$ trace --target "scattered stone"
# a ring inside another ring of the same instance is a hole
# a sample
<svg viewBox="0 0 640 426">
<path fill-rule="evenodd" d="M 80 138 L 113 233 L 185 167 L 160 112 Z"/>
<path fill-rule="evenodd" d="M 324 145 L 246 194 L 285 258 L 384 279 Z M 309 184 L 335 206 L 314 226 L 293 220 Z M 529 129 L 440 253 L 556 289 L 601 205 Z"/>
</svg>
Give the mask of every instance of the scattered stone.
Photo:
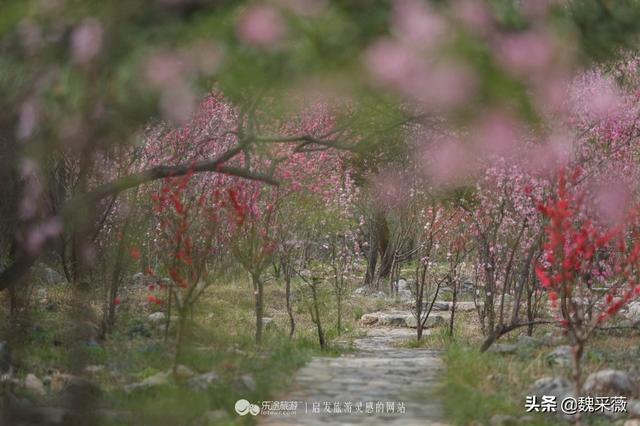
<svg viewBox="0 0 640 426">
<path fill-rule="evenodd" d="M 254 378 L 249 374 L 244 374 L 237 378 L 233 382 L 233 386 L 236 390 L 241 391 L 247 391 L 254 392 L 257 387 Z"/>
<path fill-rule="evenodd" d="M 635 418 L 640 419 L 640 400 L 636 399 L 632 399 L 627 402 L 627 411 L 630 418 Z"/>
<path fill-rule="evenodd" d="M 159 372 L 149 377 L 138 383 L 131 384 L 125 385 L 123 389 L 125 393 L 129 394 L 135 391 L 142 390 L 146 390 L 155 387 L 164 386 L 168 384 L 169 380 L 169 372 Z"/>
<path fill-rule="evenodd" d="M 165 321 L 166 316 L 165 316 L 164 312 L 153 312 L 155 313 L 151 313 L 148 317 L 148 321 L 154 324 L 159 324 Z"/>
<path fill-rule="evenodd" d="M 24 384 L 25 388 L 32 393 L 36 395 L 42 396 L 46 395 L 46 391 L 44 386 L 42 382 L 38 377 L 31 373 L 26 376 Z"/>
<path fill-rule="evenodd" d="M 573 395 L 573 390 L 572 386 L 567 379 L 556 377 L 550 377 L 546 376 L 535 381 L 529 393 L 529 394 L 537 396 L 541 398 L 544 395 L 550 395 L 555 396 L 558 401 Z"/>
<path fill-rule="evenodd" d="M 189 367 L 188 367 L 184 365 L 178 365 L 176 368 L 175 375 L 176 379 L 181 381 L 186 380 L 196 375 L 195 374 Z"/>
<path fill-rule="evenodd" d="M 397 291 L 397 295 L 398 299 L 405 301 L 408 301 L 413 300 L 414 297 L 410 290 L 405 289 L 401 289 Z"/>
<path fill-rule="evenodd" d="M 67 374 L 58 373 L 54 373 L 50 379 L 50 389 L 55 392 L 59 392 L 63 390 L 72 380 L 74 376 Z"/>
<path fill-rule="evenodd" d="M 353 294 L 359 296 L 364 296 L 366 293 L 366 287 L 362 286 L 364 287 L 360 287 L 355 290 L 354 290 Z"/>
<path fill-rule="evenodd" d="M 61 283 L 65 281 L 65 278 L 59 273 L 53 269 L 43 264 L 39 264 L 36 268 L 33 268 L 35 278 L 43 284 L 48 285 L 52 285 Z"/>
<path fill-rule="evenodd" d="M 634 389 L 634 387 L 628 373 L 623 371 L 609 369 L 607 370 L 603 370 L 590 374 L 585 381 L 583 386 L 583 390 L 586 394 L 594 396 L 632 396 Z"/>
<path fill-rule="evenodd" d="M 523 335 L 518 336 L 517 342 L 518 346 L 523 347 L 534 347 L 538 345 L 538 341 L 534 338 L 531 336 L 525 334 L 521 334 Z"/>
<path fill-rule="evenodd" d="M 548 346 L 557 346 L 561 345 L 564 341 L 563 337 L 559 335 L 557 335 L 550 331 L 544 334 L 540 341 L 541 344 Z"/>
<path fill-rule="evenodd" d="M 87 374 L 94 375 L 92 374 L 96 374 L 104 370 L 104 365 L 90 365 L 86 367 L 85 367 L 83 371 Z"/>
<path fill-rule="evenodd" d="M 267 330 L 275 329 L 275 323 L 272 317 L 263 317 L 261 318 L 262 324 L 264 329 Z"/>
<path fill-rule="evenodd" d="M 449 302 L 437 301 L 433 303 L 432 311 L 447 311 L 449 310 L 451 305 L 450 304 Z"/>
<path fill-rule="evenodd" d="M 490 426 L 508 426 L 517 425 L 521 424 L 518 418 L 512 415 L 496 414 L 490 418 L 489 423 Z"/>
<path fill-rule="evenodd" d="M 202 374 L 193 377 L 188 380 L 187 385 L 192 388 L 196 390 L 202 391 L 206 391 L 220 383 L 220 376 L 214 371 Z"/>
<path fill-rule="evenodd" d="M 130 338 L 141 337 L 145 338 L 149 338 L 151 337 L 151 333 L 146 327 L 144 324 L 138 324 L 136 325 L 130 329 L 128 334 Z"/>
<path fill-rule="evenodd" d="M 573 352 L 572 347 L 568 345 L 563 345 L 557 347 L 545 357 L 548 365 L 553 366 L 555 365 L 565 367 L 570 366 L 572 362 Z"/>
<path fill-rule="evenodd" d="M 636 301 L 628 304 L 627 307 L 626 311 L 624 315 L 626 319 L 627 319 L 633 324 L 639 324 L 640 322 L 640 301 Z"/>
<path fill-rule="evenodd" d="M 446 320 L 444 316 L 431 313 L 428 318 L 425 324 L 425 328 L 431 328 L 443 325 L 445 324 Z M 417 319 L 414 314 L 410 314 L 405 317 L 405 326 L 411 328 L 417 328 Z"/>
<path fill-rule="evenodd" d="M 379 291 L 371 295 L 375 298 L 384 299 L 386 298 L 386 294 L 382 291 Z"/>
<path fill-rule="evenodd" d="M 490 352 L 501 354 L 512 354 L 518 351 L 519 346 L 516 344 L 503 343 L 501 344 L 497 343 L 492 345 L 489 349 Z"/>
<path fill-rule="evenodd" d="M 406 280 L 402 278 L 400 278 L 395 284 L 396 291 L 397 290 L 399 291 L 404 290 L 409 290 L 409 288 L 408 284 Z"/>
<path fill-rule="evenodd" d="M 139 272 L 135 274 L 134 274 L 131 279 L 135 284 L 142 284 L 146 281 L 146 277 L 144 273 L 143 272 Z"/>
<path fill-rule="evenodd" d="M 405 311 L 389 311 L 385 312 L 376 312 L 363 315 L 360 320 L 360 323 L 365 326 L 374 326 L 372 325 L 387 327 L 402 327 L 417 328 L 417 320 L 413 313 Z M 431 313 L 426 323 L 426 328 L 438 326 L 445 322 L 445 318 L 441 314 Z"/>
<path fill-rule="evenodd" d="M 360 323 L 365 326 L 370 326 L 375 325 L 378 321 L 378 317 L 375 312 L 372 314 L 364 314 L 360 319 Z"/>
</svg>

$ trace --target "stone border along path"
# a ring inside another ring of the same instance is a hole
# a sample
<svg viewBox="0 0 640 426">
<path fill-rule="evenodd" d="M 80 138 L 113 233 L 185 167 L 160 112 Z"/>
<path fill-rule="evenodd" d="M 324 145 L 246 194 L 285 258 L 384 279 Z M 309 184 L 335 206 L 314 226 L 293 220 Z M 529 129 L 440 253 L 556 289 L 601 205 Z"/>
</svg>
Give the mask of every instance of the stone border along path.
<svg viewBox="0 0 640 426">
<path fill-rule="evenodd" d="M 401 328 L 377 327 L 367 329 L 366 337 L 355 339 L 355 345 L 358 351 L 335 358 L 317 357 L 297 372 L 292 392 L 277 400 L 286 401 L 298 401 L 297 415 L 277 415 L 261 416 L 261 426 L 318 425 L 379 425 L 406 426 L 445 425 L 442 407 L 436 396 L 439 373 L 442 366 L 437 350 L 393 347 L 398 342 L 415 337 L 415 329 Z M 329 401 L 333 412 L 333 402 L 339 402 L 344 410 L 344 402 L 353 402 L 352 414 L 324 413 L 324 401 Z M 396 413 L 374 413 L 377 401 L 387 402 L 395 402 Z M 312 414 L 312 402 L 320 402 L 320 414 Z M 373 402 L 373 414 L 365 413 L 365 402 Z M 357 401 L 363 401 L 362 413 L 354 413 Z M 397 413 L 398 402 L 404 402 L 405 414 Z"/>
</svg>

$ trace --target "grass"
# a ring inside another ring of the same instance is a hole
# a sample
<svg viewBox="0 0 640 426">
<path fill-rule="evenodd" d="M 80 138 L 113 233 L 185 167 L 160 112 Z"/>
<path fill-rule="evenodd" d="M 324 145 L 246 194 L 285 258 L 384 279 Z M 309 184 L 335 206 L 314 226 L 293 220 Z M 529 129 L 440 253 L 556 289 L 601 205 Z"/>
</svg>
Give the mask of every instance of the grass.
<svg viewBox="0 0 640 426">
<path fill-rule="evenodd" d="M 520 347 L 514 354 L 499 354 L 491 351 L 480 353 L 481 336 L 473 313 L 465 313 L 458 318 L 454 338 L 449 338 L 445 328 L 437 329 L 423 340 L 420 346 L 439 347 L 443 350 L 443 360 L 446 366 L 441 383 L 441 393 L 447 418 L 452 424 L 461 425 L 478 424 L 488 424 L 492 416 L 499 414 L 511 415 L 521 418 L 526 415 L 524 403 L 528 390 L 536 379 L 546 376 L 561 376 L 569 379 L 570 371 L 565 367 L 547 365 L 546 356 L 554 347 L 541 345 Z M 627 370 L 636 365 L 640 340 L 637 336 L 601 334 L 595 337 L 589 346 L 584 361 L 585 377 L 591 372 L 607 368 L 615 368 Z M 530 420 L 518 424 L 537 425 L 549 425 L 561 423 L 557 418 L 534 413 L 528 416 Z M 611 424 L 609 420 L 594 415 L 585 419 L 587 424 L 598 425 Z M 538 337 L 552 329 L 547 327 L 541 327 L 536 330 Z M 505 343 L 516 339 L 515 335 L 499 342 Z"/>
<path fill-rule="evenodd" d="M 94 347 L 81 343 L 84 364 L 105 366 L 91 377 L 104 389 L 100 404 L 116 410 L 135 413 L 133 425 L 174 425 L 209 424 L 248 425 L 256 422 L 253 416 L 238 417 L 233 408 L 236 400 L 242 398 L 255 402 L 282 397 L 290 386 L 294 371 L 315 355 L 334 356 L 350 351 L 359 309 L 369 310 L 374 302 L 345 297 L 343 309 L 343 331 L 339 336 L 334 322 L 337 317 L 330 284 L 322 286 L 319 292 L 323 325 L 329 345 L 323 352 L 319 348 L 315 327 L 302 303 L 295 304 L 296 332 L 293 341 L 288 338 L 289 319 L 285 307 L 283 286 L 273 281 L 265 286 L 265 316 L 273 318 L 275 326 L 266 330 L 262 344 L 257 347 L 254 341 L 255 323 L 253 293 L 246 279 L 240 278 L 211 286 L 192 314 L 192 320 L 180 363 L 199 373 L 215 372 L 221 377 L 218 385 L 205 392 L 194 392 L 184 385 L 170 380 L 167 385 L 126 395 L 123 389 L 124 384 L 134 383 L 171 368 L 174 351 L 173 329 L 165 341 L 162 330 L 149 324 L 147 316 L 158 307 L 146 305 L 144 291 L 131 290 L 121 297 L 116 328 L 107 340 Z M 71 356 L 74 339 L 73 322 L 70 318 L 71 292 L 67 285 L 63 284 L 35 292 L 43 296 L 33 300 L 33 306 L 21 319 L 14 342 L 19 378 L 31 372 L 41 378 L 53 372 L 73 373 L 77 359 Z M 207 423 L 204 414 L 213 411 L 228 413 L 226 418 Z M 147 328 L 152 337 L 132 335 L 131 330 L 142 325 Z M 238 379 L 248 374 L 255 385 L 243 385 Z M 44 307 L 53 300 L 57 309 L 49 311 Z M 111 425 L 127 423 L 114 421 L 104 423 Z M 100 306 L 93 306 L 98 319 Z M 100 299 L 96 293 L 92 300 Z"/>
</svg>

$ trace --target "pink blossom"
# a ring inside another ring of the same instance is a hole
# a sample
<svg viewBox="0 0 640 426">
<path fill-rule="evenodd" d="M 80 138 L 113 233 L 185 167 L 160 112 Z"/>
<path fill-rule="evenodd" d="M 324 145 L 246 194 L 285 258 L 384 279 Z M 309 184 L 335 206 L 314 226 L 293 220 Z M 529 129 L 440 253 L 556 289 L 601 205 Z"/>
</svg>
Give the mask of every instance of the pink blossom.
<svg viewBox="0 0 640 426">
<path fill-rule="evenodd" d="M 73 32 L 71 36 L 71 52 L 74 62 L 81 64 L 91 61 L 100 51 L 102 47 L 103 37 L 103 27 L 99 20 L 95 18 L 85 18 Z"/>
<path fill-rule="evenodd" d="M 283 39 L 286 34 L 286 29 L 285 24 L 279 12 L 270 6 L 262 5 L 252 5 L 243 14 L 238 22 L 237 31 L 238 37 L 243 41 L 254 46 L 264 48 L 271 47 Z"/>
<path fill-rule="evenodd" d="M 399 38 L 409 43 L 414 44 L 422 49 L 431 48 L 438 44 L 444 39 L 448 32 L 448 25 L 446 21 L 429 7 L 428 3 L 418 0 L 396 0 L 393 5 L 393 10 L 392 25 Z"/>
<path fill-rule="evenodd" d="M 535 72 L 541 72 L 550 66 L 554 56 L 555 50 L 554 44 L 549 34 L 538 30 L 532 30 L 507 36 L 498 41 L 495 49 L 497 58 L 503 66 L 513 73 L 522 76 L 526 76 L 530 73 Z"/>
<path fill-rule="evenodd" d="M 492 18 L 491 13 L 487 6 L 484 2 L 476 0 L 458 0 L 453 3 L 453 12 L 456 18 L 465 25 L 465 27 L 482 34 L 488 32 L 490 28 Z"/>
<path fill-rule="evenodd" d="M 192 91 L 185 85 L 178 85 L 162 92 L 160 107 L 164 117 L 175 124 L 185 123 L 194 113 L 196 106 L 196 98 Z"/>
<path fill-rule="evenodd" d="M 144 66 L 144 70 L 145 82 L 155 89 L 165 89 L 180 83 L 184 78 L 186 73 L 190 72 L 190 65 L 183 56 L 175 52 L 167 51 L 161 51 L 153 54 L 146 59 Z"/>
<path fill-rule="evenodd" d="M 453 139 L 444 139 L 436 142 L 427 147 L 421 156 L 424 160 L 423 165 L 426 175 L 431 181 L 437 185 L 453 185 L 458 184 L 473 173 L 476 166 L 473 161 L 471 154 L 466 146 L 460 142 Z"/>
<path fill-rule="evenodd" d="M 481 117 L 472 132 L 472 136 L 475 148 L 480 156 L 509 156 L 522 141 L 523 137 L 520 127 L 516 119 L 508 113 L 501 111 L 492 111 Z"/>
<path fill-rule="evenodd" d="M 598 217 L 607 225 L 614 225 L 620 223 L 624 220 L 625 216 L 631 197 L 631 193 L 629 189 L 623 182 L 615 181 L 603 181 L 597 183 L 593 189 L 594 195 L 594 203 Z"/>
</svg>

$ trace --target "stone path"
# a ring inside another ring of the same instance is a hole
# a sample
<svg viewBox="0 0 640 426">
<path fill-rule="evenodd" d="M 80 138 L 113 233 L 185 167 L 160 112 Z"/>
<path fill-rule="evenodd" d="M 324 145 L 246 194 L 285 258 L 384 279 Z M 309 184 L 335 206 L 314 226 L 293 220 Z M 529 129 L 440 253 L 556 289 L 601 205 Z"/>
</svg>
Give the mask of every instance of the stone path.
<svg viewBox="0 0 640 426">
<path fill-rule="evenodd" d="M 406 426 L 442 425 L 443 413 L 436 395 L 441 362 L 436 351 L 425 349 L 396 348 L 393 344 L 404 339 L 415 338 L 415 330 L 404 328 L 380 328 L 369 329 L 367 336 L 356 340 L 357 352 L 336 358 L 318 357 L 297 372 L 294 382 L 294 390 L 281 400 L 298 401 L 296 415 L 276 415 L 264 416 L 261 425 L 266 426 L 306 425 L 310 426 L 331 425 L 377 425 Z M 341 413 L 335 413 L 334 402 L 339 402 Z M 351 414 L 343 412 L 351 401 Z M 362 412 L 357 412 L 358 402 L 362 403 Z M 400 412 L 400 403 L 404 404 L 404 413 Z M 393 413 L 387 402 L 394 403 Z M 314 402 L 318 411 L 314 413 Z"/>
</svg>

